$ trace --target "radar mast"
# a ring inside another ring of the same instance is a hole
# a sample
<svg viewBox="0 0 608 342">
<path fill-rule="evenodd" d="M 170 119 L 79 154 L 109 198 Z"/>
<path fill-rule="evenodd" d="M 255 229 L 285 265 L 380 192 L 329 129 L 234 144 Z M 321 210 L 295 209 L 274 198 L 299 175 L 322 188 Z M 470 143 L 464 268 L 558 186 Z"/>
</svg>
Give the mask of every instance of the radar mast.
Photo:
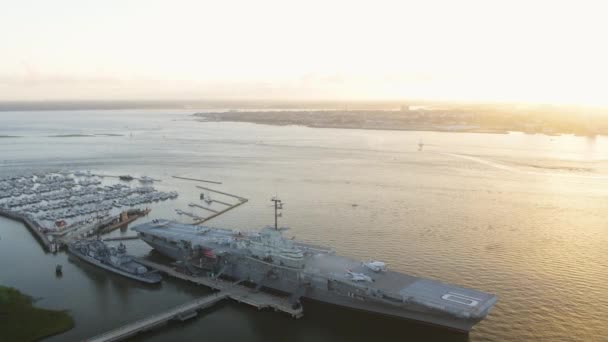
<svg viewBox="0 0 608 342">
<path fill-rule="evenodd" d="M 282 201 L 275 196 L 275 197 L 272 198 L 271 201 L 274 202 L 274 224 L 275 230 L 278 230 L 278 217 L 282 215 L 281 214 L 279 211 L 280 210 L 283 208 L 283 204 Z"/>
</svg>

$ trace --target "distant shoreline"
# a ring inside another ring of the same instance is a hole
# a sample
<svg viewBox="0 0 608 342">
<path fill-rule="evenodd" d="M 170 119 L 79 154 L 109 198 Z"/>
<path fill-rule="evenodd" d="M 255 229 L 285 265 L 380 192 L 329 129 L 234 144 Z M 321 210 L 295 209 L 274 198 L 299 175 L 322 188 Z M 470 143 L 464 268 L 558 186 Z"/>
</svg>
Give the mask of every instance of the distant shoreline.
<svg viewBox="0 0 608 342">
<path fill-rule="evenodd" d="M 506 134 L 510 132 L 519 132 L 529 134 L 541 134 L 551 136 L 556 136 L 568 134 L 573 134 L 579 136 L 591 136 L 600 134 L 585 134 L 579 131 L 570 131 L 563 132 L 534 127 L 522 129 L 521 125 L 495 127 L 482 122 L 475 122 L 471 114 L 456 112 L 452 113 L 443 111 L 439 113 L 428 111 L 421 113 L 417 112 L 387 111 L 374 110 L 370 111 L 351 111 L 329 110 L 310 111 L 294 110 L 278 110 L 276 111 L 239 111 L 217 112 L 201 112 L 192 114 L 196 121 L 203 122 L 243 122 L 279 126 L 293 125 L 314 128 L 325 128 L 402 131 L 429 131 L 438 132 L 471 133 Z"/>
<path fill-rule="evenodd" d="M 65 138 L 86 137 L 114 137 L 125 136 L 122 134 L 113 134 L 107 133 L 109 134 L 64 134 L 50 135 L 46 137 L 61 138 Z"/>
<path fill-rule="evenodd" d="M 390 109 L 398 108 L 404 101 L 393 101 L 321 100 L 306 100 L 302 101 L 288 100 L 256 99 L 184 99 L 180 100 L 50 100 L 14 101 L 0 100 L 0 113 L 12 111 L 39 111 L 118 110 L 224 110 L 229 108 L 250 109 L 259 109 L 278 108 L 295 110 L 304 108 L 317 109 L 337 109 L 342 108 L 346 105 L 352 105 L 364 109 Z M 414 101 L 418 104 L 429 105 L 434 104 L 438 105 L 442 102 L 420 101 Z"/>
<path fill-rule="evenodd" d="M 318 125 L 310 124 L 306 125 L 299 123 L 280 123 L 262 122 L 250 120 L 247 121 L 243 120 L 215 120 L 195 119 L 199 122 L 221 122 L 244 123 L 249 123 L 262 125 L 279 126 L 296 126 L 312 128 L 331 129 L 355 129 L 364 130 L 387 131 L 419 131 L 457 133 L 476 133 L 499 134 L 507 134 L 513 131 L 503 130 L 480 129 L 464 130 L 455 130 L 443 129 L 435 127 L 415 127 L 407 128 L 399 127 L 401 128 L 389 127 L 368 127 L 348 126 L 344 125 L 342 126 Z"/>
</svg>

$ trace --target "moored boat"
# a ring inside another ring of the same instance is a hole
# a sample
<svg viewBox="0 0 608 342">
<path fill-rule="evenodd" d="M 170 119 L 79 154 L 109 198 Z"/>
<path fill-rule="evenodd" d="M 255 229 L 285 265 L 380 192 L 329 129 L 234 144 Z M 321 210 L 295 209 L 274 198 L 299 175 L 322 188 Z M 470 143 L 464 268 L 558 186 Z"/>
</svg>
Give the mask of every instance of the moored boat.
<svg viewBox="0 0 608 342">
<path fill-rule="evenodd" d="M 496 296 L 476 290 L 418 277 L 390 270 L 384 262 L 373 260 L 363 262 L 350 258 L 336 255 L 332 248 L 308 244 L 283 237 L 284 228 L 267 227 L 257 232 L 243 232 L 225 229 L 189 225 L 171 221 L 157 219 L 131 229 L 138 232 L 140 238 L 164 255 L 187 264 L 191 269 L 198 270 L 200 275 L 210 274 L 214 277 L 223 277 L 240 281 L 245 280 L 264 288 L 290 294 L 295 306 L 299 304 L 300 297 L 353 309 L 408 319 L 460 331 L 467 332 L 476 324 L 485 318 L 497 300 Z"/>
<path fill-rule="evenodd" d="M 110 247 L 100 240 L 79 240 L 68 244 L 68 251 L 79 258 L 91 264 L 128 278 L 151 284 L 159 283 L 163 278 L 156 272 L 150 271 L 143 265 L 137 262 L 134 257 L 127 254 L 125 245 L 120 243 L 118 247 Z"/>
</svg>

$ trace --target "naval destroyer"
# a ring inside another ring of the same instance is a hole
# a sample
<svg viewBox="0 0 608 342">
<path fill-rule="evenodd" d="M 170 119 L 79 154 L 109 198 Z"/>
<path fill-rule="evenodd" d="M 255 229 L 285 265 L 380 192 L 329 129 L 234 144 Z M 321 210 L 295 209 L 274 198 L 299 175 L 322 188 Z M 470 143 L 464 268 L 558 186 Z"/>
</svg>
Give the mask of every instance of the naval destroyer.
<svg viewBox="0 0 608 342">
<path fill-rule="evenodd" d="M 68 252 L 87 262 L 115 273 L 132 279 L 151 284 L 155 284 L 160 282 L 163 278 L 157 273 L 149 270 L 143 265 L 135 261 L 134 258 L 126 253 L 126 246 L 121 243 L 117 248 L 108 246 L 100 240 L 79 240 L 72 243 L 68 244 Z"/>
<path fill-rule="evenodd" d="M 460 331 L 467 332 L 477 323 L 484 319 L 497 300 L 492 294 L 392 271 L 381 261 L 371 260 L 363 262 L 335 254 L 332 248 L 299 242 L 282 236 L 285 229 L 277 226 L 275 209 L 275 226 L 264 228 L 256 232 L 246 232 L 184 224 L 173 221 L 156 219 L 133 228 L 141 239 L 166 256 L 184 263 L 192 273 L 204 276 L 228 278 L 253 283 L 259 287 L 290 294 L 294 304 L 298 306 L 300 297 L 360 310 L 408 319 Z"/>
</svg>

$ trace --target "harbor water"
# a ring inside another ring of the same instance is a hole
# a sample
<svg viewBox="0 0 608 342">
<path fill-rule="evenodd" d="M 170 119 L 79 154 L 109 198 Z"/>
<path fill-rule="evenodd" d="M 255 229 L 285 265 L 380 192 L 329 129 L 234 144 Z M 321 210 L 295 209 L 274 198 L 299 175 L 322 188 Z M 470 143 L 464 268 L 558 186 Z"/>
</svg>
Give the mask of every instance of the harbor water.
<svg viewBox="0 0 608 342">
<path fill-rule="evenodd" d="M 143 341 L 188 340 L 225 341 L 368 341 L 372 340 L 511 341 L 605 341 L 608 334 L 608 194 L 608 137 L 550 136 L 518 133 L 496 134 L 332 129 L 195 121 L 186 110 L 125 111 L 0 112 L 0 177 L 38 170 L 90 170 L 95 174 L 146 176 L 162 180 L 153 185 L 160 191 L 179 191 L 177 200 L 150 204 L 151 214 L 139 222 L 163 217 L 191 223 L 192 218 L 177 214 L 175 209 L 209 215 L 187 204 L 201 200 L 199 185 L 247 197 L 250 202 L 206 223 L 212 226 L 251 231 L 274 223 L 270 197 L 277 195 L 286 203 L 279 224 L 292 228 L 286 233 L 302 241 L 332 246 L 340 254 L 363 260 L 383 260 L 391 269 L 496 294 L 499 301 L 491 312 L 468 336 L 400 320 L 305 301 L 303 318 L 298 321 L 274 312 L 261 312 L 228 301 L 202 313 L 199 318 L 152 331 L 134 339 Z M 68 257 L 67 253 L 46 254 L 21 223 L 0 218 L 0 284 L 14 287 L 34 297 L 39 307 L 68 310 L 75 319 L 75 328 L 47 341 L 78 341 L 210 293 L 205 289 L 168 278 L 159 286 L 146 286 Z M 140 240 L 127 240 L 128 253 L 153 258 L 161 258 Z M 172 176 L 215 180 L 222 185 L 177 179 Z M 112 232 L 112 236 L 135 234 L 129 230 Z M 55 274 L 55 265 L 62 264 L 62 277 Z"/>
</svg>

